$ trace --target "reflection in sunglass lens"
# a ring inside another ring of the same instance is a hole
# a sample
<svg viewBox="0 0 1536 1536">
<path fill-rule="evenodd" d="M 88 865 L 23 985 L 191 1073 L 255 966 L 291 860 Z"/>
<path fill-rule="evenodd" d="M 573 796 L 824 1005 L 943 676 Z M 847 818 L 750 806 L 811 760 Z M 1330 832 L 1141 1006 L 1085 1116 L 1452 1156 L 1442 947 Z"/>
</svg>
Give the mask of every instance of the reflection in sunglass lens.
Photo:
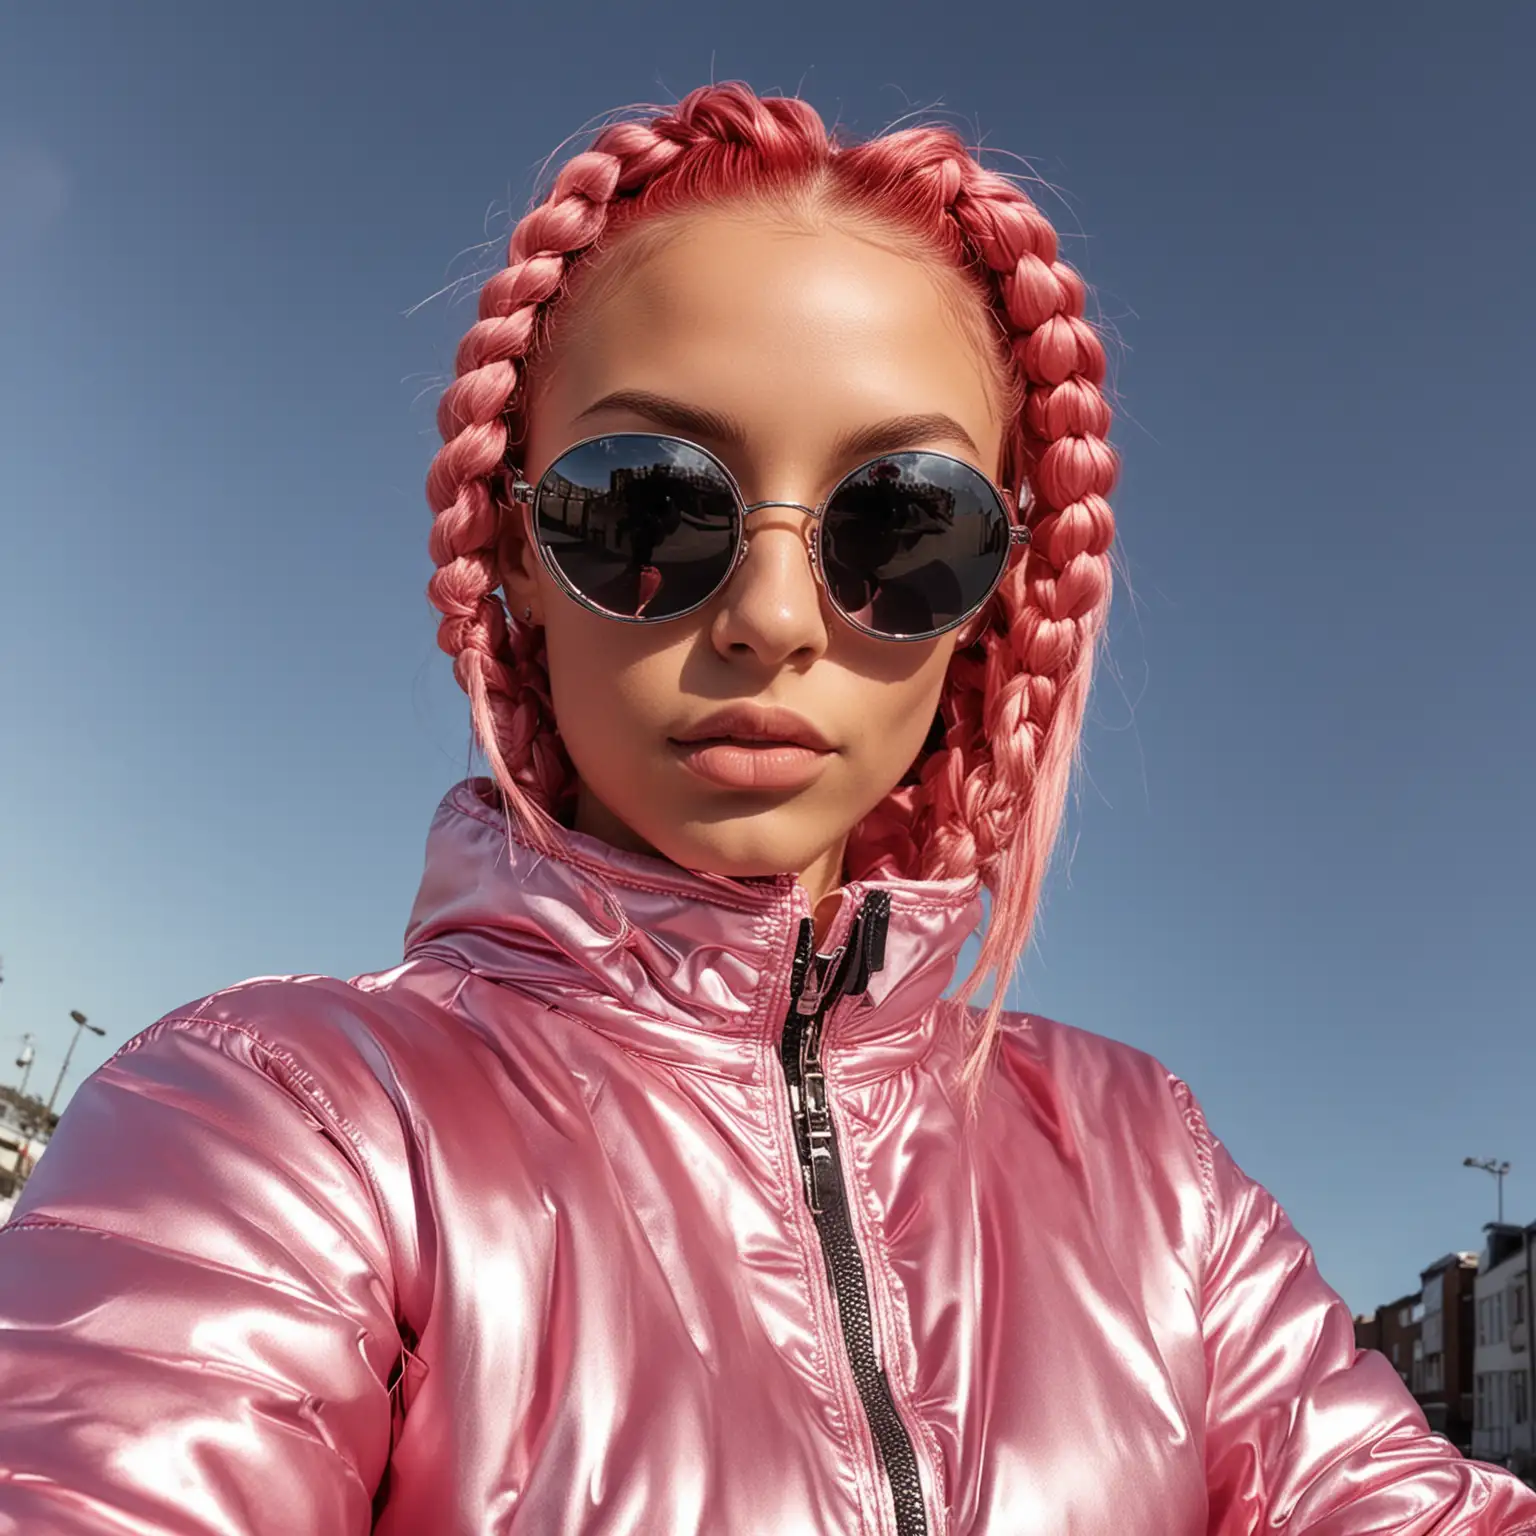
<svg viewBox="0 0 1536 1536">
<path fill-rule="evenodd" d="M 534 503 L 537 536 L 565 581 L 595 606 L 616 617 L 655 620 L 676 617 L 701 605 L 715 592 L 730 570 L 737 539 L 736 503 L 731 484 L 711 458 L 682 441 L 641 434 L 618 434 L 581 444 L 558 459 L 542 477 Z"/>
<path fill-rule="evenodd" d="M 972 467 L 943 454 L 898 453 L 867 466 L 841 483 L 827 506 L 820 535 L 821 557 L 830 597 L 855 624 L 874 633 L 898 639 L 934 634 L 954 626 L 975 611 L 990 592 L 1009 554 L 1010 526 L 1005 509 L 991 484 Z"/>
</svg>

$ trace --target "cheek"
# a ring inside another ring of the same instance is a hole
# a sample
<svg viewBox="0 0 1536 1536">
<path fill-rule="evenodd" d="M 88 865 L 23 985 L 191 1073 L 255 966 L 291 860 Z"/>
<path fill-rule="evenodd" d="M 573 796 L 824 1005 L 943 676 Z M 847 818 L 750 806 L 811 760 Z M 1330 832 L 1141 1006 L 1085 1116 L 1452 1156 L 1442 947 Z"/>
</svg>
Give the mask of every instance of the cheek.
<svg viewBox="0 0 1536 1536">
<path fill-rule="evenodd" d="M 640 754 L 654 751 L 658 733 L 675 717 L 686 646 L 653 631 L 620 624 L 585 612 L 562 596 L 546 607 L 546 641 L 552 701 L 561 734 L 579 774 L 589 782 L 608 776 L 603 770 L 617 759 L 632 767 Z"/>
<path fill-rule="evenodd" d="M 847 695 L 847 718 L 856 724 L 848 736 L 859 776 L 875 799 L 896 785 L 911 766 L 930 731 L 943 690 L 949 647 L 945 644 L 942 655 L 928 655 L 921 664 L 881 678 L 863 676 L 854 680 Z"/>
</svg>

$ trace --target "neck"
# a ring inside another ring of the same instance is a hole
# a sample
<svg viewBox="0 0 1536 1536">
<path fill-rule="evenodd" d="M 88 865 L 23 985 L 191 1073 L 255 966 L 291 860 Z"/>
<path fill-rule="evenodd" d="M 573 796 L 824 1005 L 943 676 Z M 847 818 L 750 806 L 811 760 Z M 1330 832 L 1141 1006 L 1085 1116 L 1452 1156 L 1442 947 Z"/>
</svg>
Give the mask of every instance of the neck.
<svg viewBox="0 0 1536 1536">
<path fill-rule="evenodd" d="M 806 893 L 812 910 L 816 941 L 820 944 L 839 910 L 838 892 L 844 881 L 844 859 L 846 843 L 846 837 L 799 873 L 799 883 Z"/>
<path fill-rule="evenodd" d="M 844 882 L 844 860 L 847 840 L 845 836 L 812 860 L 799 872 L 798 882 L 806 894 L 812 911 L 817 941 L 821 942 L 840 908 L 837 894 Z M 667 856 L 622 821 L 584 785 L 579 786 L 572 825 L 575 830 L 600 839 L 615 848 L 660 857 Z M 774 870 L 716 871 L 744 875 L 780 873 Z"/>
</svg>

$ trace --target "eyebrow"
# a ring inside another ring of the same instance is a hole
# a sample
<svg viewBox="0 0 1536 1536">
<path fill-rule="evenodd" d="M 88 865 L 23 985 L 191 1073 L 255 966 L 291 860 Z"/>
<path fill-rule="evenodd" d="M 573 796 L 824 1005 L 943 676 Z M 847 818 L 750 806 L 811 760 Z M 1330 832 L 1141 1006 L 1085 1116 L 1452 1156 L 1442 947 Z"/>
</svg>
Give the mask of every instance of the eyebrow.
<svg viewBox="0 0 1536 1536">
<path fill-rule="evenodd" d="M 835 450 L 839 457 L 866 457 L 897 451 L 925 443 L 944 441 L 961 447 L 980 458 L 980 450 L 968 432 L 953 418 L 944 413 L 921 413 L 895 417 L 846 433 L 838 439 Z"/>
<path fill-rule="evenodd" d="M 725 413 L 645 390 L 621 389 L 604 396 L 581 412 L 578 421 L 605 411 L 625 411 L 642 417 L 670 432 L 690 435 L 739 448 L 745 446 L 747 431 L 737 418 Z M 942 412 L 905 414 L 842 433 L 832 447 L 835 458 L 872 457 L 938 441 L 960 446 L 978 458 L 981 452 L 968 432 L 953 418 Z"/>
</svg>

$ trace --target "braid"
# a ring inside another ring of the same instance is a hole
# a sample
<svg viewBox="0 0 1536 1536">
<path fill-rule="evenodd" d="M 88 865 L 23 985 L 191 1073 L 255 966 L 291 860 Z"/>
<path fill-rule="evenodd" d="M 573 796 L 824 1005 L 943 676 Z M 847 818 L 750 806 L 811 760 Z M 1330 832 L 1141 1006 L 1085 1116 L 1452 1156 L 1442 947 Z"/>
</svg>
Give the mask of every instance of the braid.
<svg viewBox="0 0 1536 1536">
<path fill-rule="evenodd" d="M 967 160 L 953 216 L 997 282 L 1001 312 L 1024 391 L 1011 478 L 1026 479 L 1033 492 L 1029 557 L 1008 574 L 981 668 L 955 671 L 953 693 L 979 691 L 980 700 L 955 698 L 951 708 L 971 739 L 977 715 L 986 752 L 972 756 L 963 798 L 937 793 L 929 856 L 934 874 L 952 871 L 971 851 L 991 891 L 992 911 L 976 974 L 994 970 L 997 983 L 970 1066 L 974 1087 L 1006 999 L 1006 978 L 1029 930 L 1061 818 L 1090 684 L 1096 640 L 1102 631 L 1111 593 L 1110 549 L 1115 523 L 1106 497 L 1116 478 L 1118 459 L 1106 440 L 1111 415 L 1100 389 L 1105 376 L 1105 349 L 1084 315 L 1086 288 L 1078 274 L 1057 258 L 1057 235 L 1017 186 Z M 951 762 L 943 787 L 952 787 L 959 766 Z"/>
<path fill-rule="evenodd" d="M 1057 241 L 1051 226 L 1015 185 L 964 160 L 967 184 L 954 205 L 953 216 L 996 278 L 1012 354 L 1022 374 L 1024 398 L 1015 448 L 1035 498 L 1028 517 L 1032 532 L 1031 557 L 1006 581 L 981 683 L 981 728 L 993 751 L 974 776 L 985 782 L 971 806 L 979 867 L 985 872 L 1017 845 L 1016 824 L 1046 771 L 1052 735 L 1075 742 L 1078 720 L 1054 733 L 1055 715 L 1077 669 L 1092 660 L 1092 644 L 1108 606 L 1113 518 L 1105 497 L 1115 478 L 1118 461 L 1105 440 L 1110 414 L 1099 388 L 1105 373 L 1104 347 L 1083 316 L 1086 290 L 1078 274 L 1057 259 Z M 936 873 L 947 864 L 944 833 L 937 828 L 932 855 Z"/>
</svg>

